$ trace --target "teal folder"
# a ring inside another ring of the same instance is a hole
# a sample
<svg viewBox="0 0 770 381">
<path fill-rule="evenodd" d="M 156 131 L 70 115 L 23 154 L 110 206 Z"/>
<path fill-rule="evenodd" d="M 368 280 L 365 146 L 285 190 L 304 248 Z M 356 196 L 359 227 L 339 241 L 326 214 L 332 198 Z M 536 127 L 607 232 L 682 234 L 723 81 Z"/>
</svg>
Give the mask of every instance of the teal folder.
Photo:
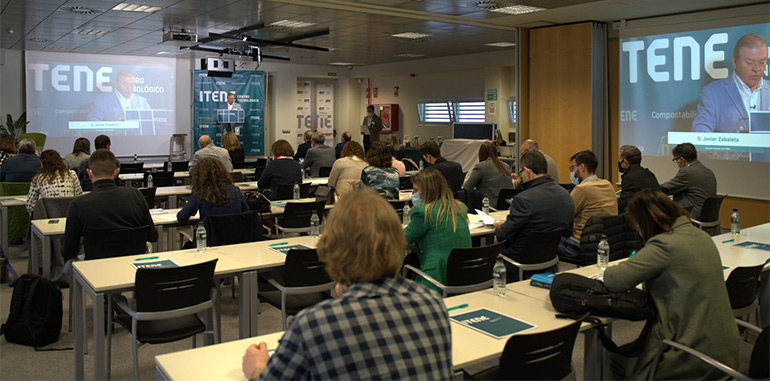
<svg viewBox="0 0 770 381">
<path fill-rule="evenodd" d="M 310 247 L 300 244 L 296 244 L 298 245 L 291 245 L 281 246 L 271 247 L 272 250 L 276 251 L 285 255 L 291 250 L 298 249 L 302 250 L 306 250 L 311 249 Z"/>
<path fill-rule="evenodd" d="M 733 245 L 736 246 L 743 247 L 753 249 L 757 249 L 766 251 L 770 251 L 770 244 L 755 242 L 751 241 L 748 241 L 740 243 Z"/>
<path fill-rule="evenodd" d="M 168 259 L 169 260 L 164 260 L 149 262 L 132 262 L 132 266 L 137 269 L 154 269 L 171 268 L 175 268 L 180 266 L 172 260 Z"/>
<path fill-rule="evenodd" d="M 484 308 L 458 315 L 451 316 L 450 319 L 465 326 L 493 337 L 497 339 L 501 339 L 515 334 L 536 328 L 536 326 L 520 320 Z"/>
</svg>

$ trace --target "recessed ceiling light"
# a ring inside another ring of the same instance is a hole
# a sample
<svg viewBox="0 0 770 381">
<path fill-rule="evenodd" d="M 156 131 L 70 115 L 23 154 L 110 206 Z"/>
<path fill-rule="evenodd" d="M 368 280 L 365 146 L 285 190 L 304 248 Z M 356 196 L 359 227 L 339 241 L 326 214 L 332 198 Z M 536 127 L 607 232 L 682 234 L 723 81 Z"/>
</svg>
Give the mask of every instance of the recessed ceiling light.
<svg viewBox="0 0 770 381">
<path fill-rule="evenodd" d="M 495 43 L 491 43 L 483 44 L 487 46 L 498 47 L 511 47 L 516 45 L 515 43 L 509 42 L 497 42 Z"/>
<path fill-rule="evenodd" d="M 355 63 L 343 62 L 332 62 L 334 63 L 330 63 L 327 65 L 340 66 L 350 66 L 355 65 Z"/>
<path fill-rule="evenodd" d="M 48 43 L 53 42 L 52 40 L 44 38 L 36 37 L 31 37 L 33 38 L 28 38 L 27 41 L 39 43 Z"/>
<path fill-rule="evenodd" d="M 330 47 L 327 49 L 331 52 L 332 51 L 337 51 L 342 50 L 342 48 L 336 47 Z"/>
<path fill-rule="evenodd" d="M 392 37 L 411 39 L 418 39 L 428 37 L 433 35 L 431 34 L 424 33 L 408 32 L 404 32 L 406 33 L 393 34 Z"/>
<path fill-rule="evenodd" d="M 84 35 L 88 35 L 101 36 L 106 34 L 110 32 L 111 31 L 105 30 L 95 30 L 85 29 L 81 29 L 74 32 L 77 34 Z"/>
<path fill-rule="evenodd" d="M 515 15 L 530 13 L 535 12 L 547 10 L 545 8 L 529 6 L 525 5 L 512 5 L 514 6 L 500 7 L 502 8 L 491 9 L 492 12 L 503 13 Z"/>
<path fill-rule="evenodd" d="M 415 54 L 407 53 L 405 54 L 399 54 L 396 56 L 401 57 L 413 58 L 422 57 L 426 55 L 424 54 Z"/>
<path fill-rule="evenodd" d="M 286 28 L 298 29 L 316 25 L 316 23 L 307 22 L 291 20 L 282 20 L 269 24 L 270 27 L 279 28 L 283 27 Z"/>
<path fill-rule="evenodd" d="M 163 7 L 157 6 L 142 5 L 136 4 L 125 3 L 121 3 L 112 8 L 112 10 L 119 11 L 139 12 L 148 13 L 153 13 L 163 9 Z"/>
</svg>

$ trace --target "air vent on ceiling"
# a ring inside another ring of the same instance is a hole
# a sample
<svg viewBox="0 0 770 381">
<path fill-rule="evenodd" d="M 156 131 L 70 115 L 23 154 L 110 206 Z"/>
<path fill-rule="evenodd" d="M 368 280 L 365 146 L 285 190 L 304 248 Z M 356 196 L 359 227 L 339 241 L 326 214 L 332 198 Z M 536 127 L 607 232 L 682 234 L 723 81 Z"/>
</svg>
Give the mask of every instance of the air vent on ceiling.
<svg viewBox="0 0 770 381">
<path fill-rule="evenodd" d="M 274 31 L 284 31 L 288 30 L 288 27 L 279 25 L 268 25 L 265 29 L 271 30 Z"/>
<path fill-rule="evenodd" d="M 60 8 L 62 11 L 81 15 L 97 15 L 103 13 L 103 10 L 98 9 L 89 7 L 79 6 L 69 6 Z"/>
<path fill-rule="evenodd" d="M 33 38 L 28 38 L 27 41 L 38 43 L 49 43 L 54 41 L 49 39 L 37 37 L 31 37 Z"/>
<path fill-rule="evenodd" d="M 491 11 L 495 9 L 502 8 L 510 5 L 503 2 L 491 0 L 477 0 L 466 4 L 466 7 L 476 9 Z"/>
</svg>

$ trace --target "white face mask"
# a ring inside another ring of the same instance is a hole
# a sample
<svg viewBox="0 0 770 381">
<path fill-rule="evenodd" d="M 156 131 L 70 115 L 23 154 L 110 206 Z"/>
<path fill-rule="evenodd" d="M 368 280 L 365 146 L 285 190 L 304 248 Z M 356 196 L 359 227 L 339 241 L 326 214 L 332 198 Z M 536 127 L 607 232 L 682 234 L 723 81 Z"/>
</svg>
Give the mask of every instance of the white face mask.
<svg viewBox="0 0 770 381">
<path fill-rule="evenodd" d="M 371 118 L 373 116 L 373 112 L 367 112 L 367 116 Z"/>
</svg>

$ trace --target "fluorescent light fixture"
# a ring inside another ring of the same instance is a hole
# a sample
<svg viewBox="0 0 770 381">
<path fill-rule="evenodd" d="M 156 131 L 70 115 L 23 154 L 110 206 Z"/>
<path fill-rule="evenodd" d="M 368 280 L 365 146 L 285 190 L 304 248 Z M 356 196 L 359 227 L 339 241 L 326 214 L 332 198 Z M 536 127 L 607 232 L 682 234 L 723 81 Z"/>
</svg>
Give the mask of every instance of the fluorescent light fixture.
<svg viewBox="0 0 770 381">
<path fill-rule="evenodd" d="M 342 48 L 336 47 L 330 47 L 328 48 L 330 52 L 333 51 L 338 51 L 342 50 Z"/>
<path fill-rule="evenodd" d="M 327 65 L 340 66 L 350 66 L 355 65 L 355 63 L 343 62 L 332 62 L 334 63 L 330 63 Z"/>
<path fill-rule="evenodd" d="M 515 15 L 523 14 L 541 11 L 546 10 L 545 8 L 529 6 L 525 5 L 514 5 L 512 6 L 503 7 L 501 8 L 491 9 L 492 12 L 503 13 Z"/>
<path fill-rule="evenodd" d="M 316 23 L 307 22 L 290 20 L 282 20 L 269 24 L 270 27 L 282 27 L 296 29 L 303 28 L 311 26 L 316 25 Z"/>
<path fill-rule="evenodd" d="M 399 54 L 396 56 L 400 57 L 413 58 L 422 57 L 426 55 L 424 54 L 416 54 L 406 53 L 404 54 Z"/>
<path fill-rule="evenodd" d="M 84 35 L 101 36 L 106 34 L 110 32 L 111 31 L 105 30 L 95 30 L 85 29 L 81 29 L 74 32 L 77 34 Z"/>
<path fill-rule="evenodd" d="M 424 33 L 408 32 L 404 32 L 406 33 L 393 34 L 392 37 L 411 39 L 418 39 L 428 37 L 433 35 L 431 34 Z"/>
<path fill-rule="evenodd" d="M 138 12 L 149 13 L 153 13 L 163 9 L 163 7 L 157 6 L 144 5 L 125 3 L 121 3 L 112 8 L 112 10 L 119 11 Z"/>
<path fill-rule="evenodd" d="M 498 42 L 494 43 L 491 43 L 483 44 L 487 46 L 498 47 L 504 48 L 505 47 L 511 47 L 516 45 L 515 43 L 509 42 Z"/>
</svg>

